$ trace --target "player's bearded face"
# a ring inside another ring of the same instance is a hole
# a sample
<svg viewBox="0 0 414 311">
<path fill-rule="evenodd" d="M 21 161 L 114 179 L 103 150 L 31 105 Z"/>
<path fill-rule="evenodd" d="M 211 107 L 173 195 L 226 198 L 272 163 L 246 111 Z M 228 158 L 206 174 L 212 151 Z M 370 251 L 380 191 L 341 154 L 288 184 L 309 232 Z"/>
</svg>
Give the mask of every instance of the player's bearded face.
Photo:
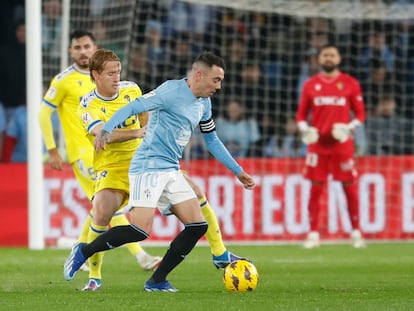
<svg viewBox="0 0 414 311">
<path fill-rule="evenodd" d="M 331 62 L 324 62 L 326 63 L 322 64 L 321 65 L 322 70 L 328 73 L 332 73 L 334 71 L 338 68 L 338 65 Z"/>
<path fill-rule="evenodd" d="M 322 70 L 328 73 L 331 73 L 337 69 L 341 61 L 341 59 L 338 52 L 335 48 L 327 48 L 323 50 L 322 50 L 320 55 L 319 56 L 319 60 L 320 66 Z"/>
<path fill-rule="evenodd" d="M 71 57 L 78 67 L 82 69 L 87 70 L 88 68 L 89 60 L 96 50 L 96 46 L 92 40 L 87 36 L 85 36 L 78 39 L 73 39 L 72 44 L 70 49 L 70 53 Z"/>
</svg>

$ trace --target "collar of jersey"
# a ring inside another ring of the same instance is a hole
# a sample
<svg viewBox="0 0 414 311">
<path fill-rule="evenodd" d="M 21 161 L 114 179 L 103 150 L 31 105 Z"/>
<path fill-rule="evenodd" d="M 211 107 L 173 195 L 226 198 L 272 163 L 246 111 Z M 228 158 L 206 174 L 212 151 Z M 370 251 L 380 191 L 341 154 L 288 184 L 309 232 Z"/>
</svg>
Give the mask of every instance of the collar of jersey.
<svg viewBox="0 0 414 311">
<path fill-rule="evenodd" d="M 88 75 L 90 74 L 89 70 L 83 70 L 79 68 L 74 64 L 72 64 L 72 66 L 74 69 L 76 71 L 82 74 Z"/>
<path fill-rule="evenodd" d="M 99 94 L 97 90 L 95 88 L 94 93 L 96 96 L 98 98 L 104 101 L 111 101 L 115 99 L 119 96 L 119 93 L 117 93 L 113 96 L 108 98 L 108 97 L 103 96 Z"/>
</svg>

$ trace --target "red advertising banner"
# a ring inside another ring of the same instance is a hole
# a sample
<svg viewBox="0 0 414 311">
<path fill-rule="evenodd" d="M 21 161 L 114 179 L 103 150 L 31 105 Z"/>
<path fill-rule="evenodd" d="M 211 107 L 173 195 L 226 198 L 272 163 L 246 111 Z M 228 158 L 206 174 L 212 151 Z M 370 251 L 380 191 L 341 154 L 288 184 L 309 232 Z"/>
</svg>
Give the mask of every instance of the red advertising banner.
<svg viewBox="0 0 414 311">
<path fill-rule="evenodd" d="M 221 225 L 222 233 L 226 241 L 264 242 L 283 241 L 301 241 L 308 231 L 307 207 L 309 183 L 302 178 L 301 171 L 303 159 L 246 159 L 240 161 L 249 173 L 253 174 L 257 182 L 257 186 L 253 191 L 245 190 L 234 176 L 215 160 L 198 160 L 186 161 L 183 165 L 194 180 L 206 193 Z M 405 156 L 397 157 L 363 157 L 356 160 L 359 172 L 360 221 L 362 230 L 367 239 L 384 240 L 414 239 L 414 157 Z M 47 245 L 54 246 L 60 237 L 77 238 L 85 218 L 91 207 L 74 178 L 71 168 L 67 166 L 62 172 L 53 171 L 45 167 L 45 211 L 44 232 Z M 27 169 L 25 164 L 1 164 L 0 169 L 0 195 L 1 199 L 0 238 L 0 245 L 27 246 Z M 347 238 L 350 230 L 345 198 L 340 184 L 330 181 L 326 190 L 322 206 L 321 221 L 321 234 L 324 240 L 335 240 Z M 156 216 L 149 241 L 168 242 L 181 230 L 181 225 L 175 217 Z"/>
</svg>

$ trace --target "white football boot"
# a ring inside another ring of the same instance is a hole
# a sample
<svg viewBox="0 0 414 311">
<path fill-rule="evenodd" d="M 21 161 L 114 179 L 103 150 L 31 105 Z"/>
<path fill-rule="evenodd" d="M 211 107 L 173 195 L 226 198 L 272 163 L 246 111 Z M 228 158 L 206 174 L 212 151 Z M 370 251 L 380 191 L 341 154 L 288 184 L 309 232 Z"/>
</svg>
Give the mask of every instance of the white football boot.
<svg viewBox="0 0 414 311">
<path fill-rule="evenodd" d="M 151 271 L 156 270 L 156 269 L 160 264 L 162 260 L 162 257 L 156 256 L 152 256 L 148 254 L 144 251 L 142 251 L 136 256 L 137 258 L 138 263 L 143 270 L 147 271 Z"/>
<path fill-rule="evenodd" d="M 309 249 L 316 248 L 320 247 L 320 241 L 319 232 L 314 231 L 310 231 L 312 232 L 309 232 L 305 241 L 303 245 L 304 248 Z"/>
<path fill-rule="evenodd" d="M 362 248 L 366 247 L 366 244 L 364 240 L 360 231 L 361 230 L 353 230 L 351 233 L 351 238 L 353 247 L 356 248 Z"/>
</svg>

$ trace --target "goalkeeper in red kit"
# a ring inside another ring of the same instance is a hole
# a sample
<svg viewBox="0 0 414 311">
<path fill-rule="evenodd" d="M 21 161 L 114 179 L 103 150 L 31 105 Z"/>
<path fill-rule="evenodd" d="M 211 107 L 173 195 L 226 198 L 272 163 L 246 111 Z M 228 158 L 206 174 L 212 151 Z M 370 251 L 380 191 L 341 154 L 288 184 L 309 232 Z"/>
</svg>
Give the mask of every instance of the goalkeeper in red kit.
<svg viewBox="0 0 414 311">
<path fill-rule="evenodd" d="M 321 48 L 318 58 L 321 72 L 309 78 L 305 83 L 303 87 L 296 117 L 297 125 L 303 141 L 308 147 L 305 164 L 304 177 L 310 180 L 311 184 L 308 208 L 310 220 L 310 230 L 304 244 L 304 248 L 314 248 L 320 246 L 320 239 L 318 230 L 319 224 L 318 222 L 321 196 L 329 174 L 336 180 L 341 182 L 347 201 L 348 210 L 352 227 L 351 237 L 354 248 L 359 248 L 365 246 L 359 227 L 359 202 L 356 183 L 357 173 L 354 164 L 354 143 L 352 135 L 356 128 L 365 121 L 365 112 L 363 99 L 359 82 L 353 77 L 340 71 L 339 66 L 341 62 L 340 52 L 335 45 L 327 45 Z"/>
</svg>

